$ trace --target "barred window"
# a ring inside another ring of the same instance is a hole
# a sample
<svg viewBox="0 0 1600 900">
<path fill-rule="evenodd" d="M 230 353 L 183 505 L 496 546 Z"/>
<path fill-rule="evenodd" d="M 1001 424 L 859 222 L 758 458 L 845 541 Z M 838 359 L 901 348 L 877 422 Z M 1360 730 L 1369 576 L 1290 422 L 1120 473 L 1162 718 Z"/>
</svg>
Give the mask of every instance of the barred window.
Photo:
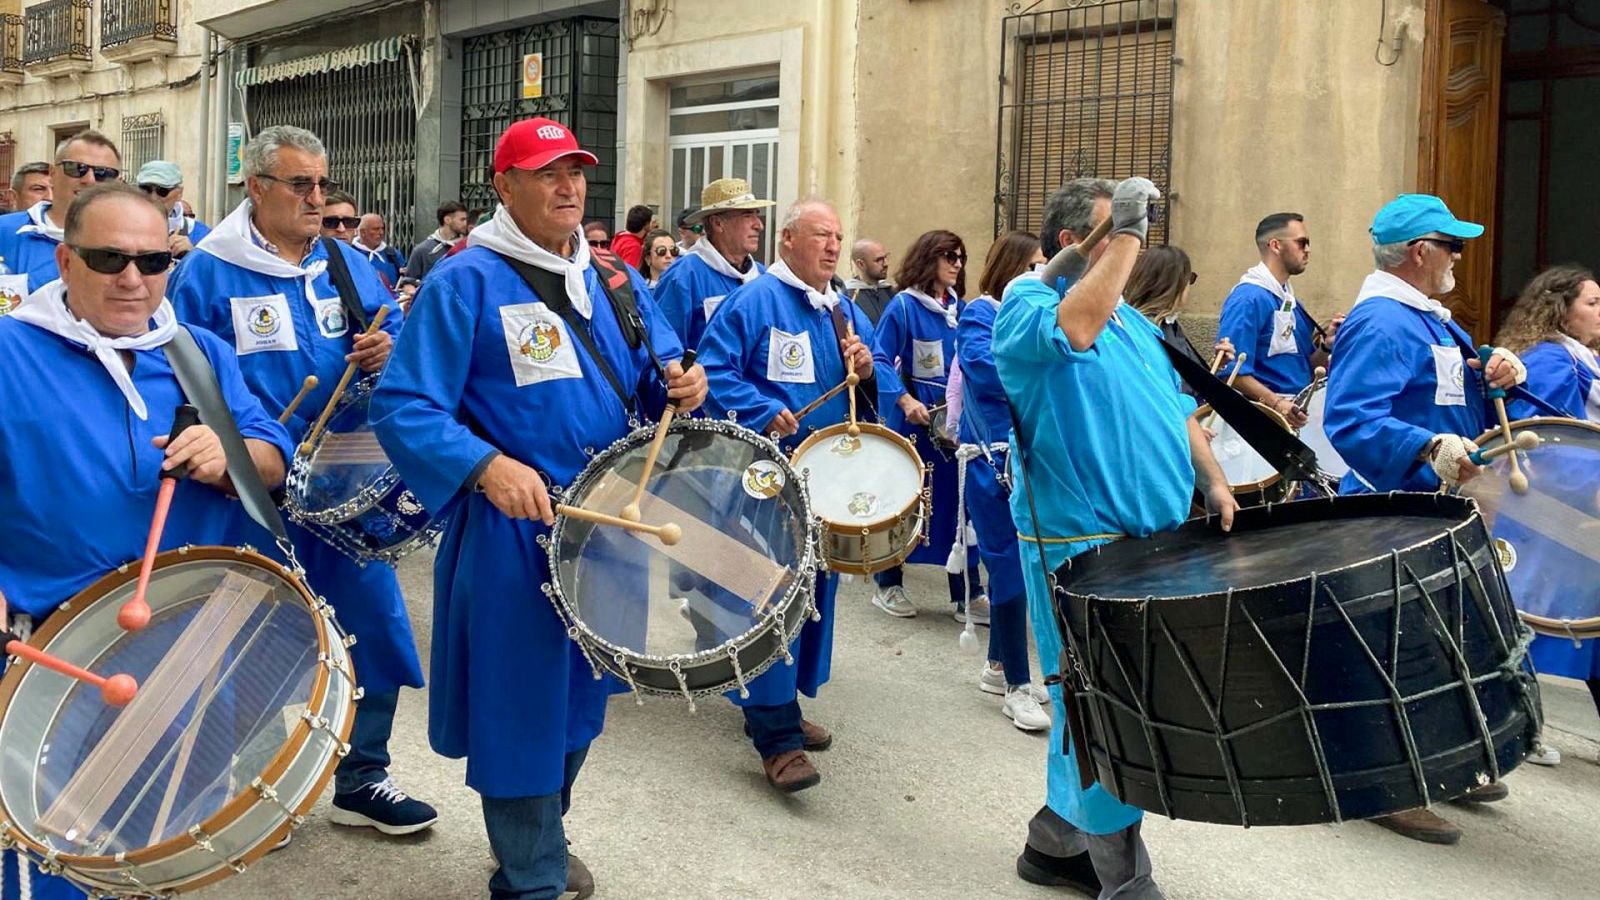
<svg viewBox="0 0 1600 900">
<path fill-rule="evenodd" d="M 1172 129 L 1173 36 L 1177 0 L 1108 0 L 1061 10 L 1006 16 L 1002 28 L 1002 72 L 996 181 L 996 233 L 1013 228 L 1038 231 L 1045 198 L 1067 180 L 1088 176 L 1118 179 L 1139 175 L 1150 177 L 1163 192 L 1158 221 L 1151 223 L 1150 242 L 1166 242 Z"/>
<path fill-rule="evenodd" d="M 163 158 L 163 125 L 161 113 L 156 112 L 137 116 L 125 117 L 122 122 L 122 134 L 120 146 L 123 169 L 127 181 L 132 184 L 138 171 L 146 163 Z"/>
<path fill-rule="evenodd" d="M 12 206 L 21 201 L 17 198 L 13 198 L 10 192 L 10 183 L 16 168 L 15 151 L 16 144 L 11 132 L 0 132 L 0 197 L 11 198 Z"/>
</svg>

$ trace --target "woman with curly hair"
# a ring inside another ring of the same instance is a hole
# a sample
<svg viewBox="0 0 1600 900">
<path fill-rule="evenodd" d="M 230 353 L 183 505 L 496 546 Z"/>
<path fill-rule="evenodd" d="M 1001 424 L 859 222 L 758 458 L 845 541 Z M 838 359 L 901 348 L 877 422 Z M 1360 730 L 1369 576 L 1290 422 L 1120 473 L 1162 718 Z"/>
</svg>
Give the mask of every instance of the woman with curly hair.
<svg viewBox="0 0 1600 900">
<path fill-rule="evenodd" d="M 1600 362 L 1591 348 L 1600 340 L 1600 285 L 1591 271 L 1575 265 L 1559 265 L 1541 272 L 1528 283 L 1509 313 L 1496 341 L 1519 355 L 1528 369 L 1527 389 L 1555 405 L 1574 418 L 1600 422 Z M 1538 415 L 1531 405 L 1519 400 L 1510 406 L 1514 417 Z"/>
</svg>

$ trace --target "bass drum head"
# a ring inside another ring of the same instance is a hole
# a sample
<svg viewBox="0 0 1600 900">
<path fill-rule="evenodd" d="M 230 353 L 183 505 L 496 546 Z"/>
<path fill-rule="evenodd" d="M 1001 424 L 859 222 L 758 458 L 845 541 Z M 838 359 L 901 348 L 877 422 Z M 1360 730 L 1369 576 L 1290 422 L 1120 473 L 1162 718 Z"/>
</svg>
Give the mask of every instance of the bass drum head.
<svg viewBox="0 0 1600 900">
<path fill-rule="evenodd" d="M 1460 493 L 1476 500 L 1491 533 L 1515 603 L 1527 623 L 1539 632 L 1561 637 L 1600 637 L 1600 425 L 1576 419 L 1536 418 L 1512 422 L 1513 435 L 1529 430 L 1542 440 L 1533 450 L 1515 451 L 1520 468 L 1527 479 L 1527 491 L 1521 494 L 1512 487 L 1510 454 L 1494 458 L 1480 475 L 1461 486 Z M 1484 450 L 1504 443 L 1498 429 L 1480 436 L 1476 441 Z"/>
<path fill-rule="evenodd" d="M 351 387 L 342 399 L 310 454 L 296 457 L 287 486 L 291 501 L 301 515 L 311 521 L 328 523 L 346 520 L 371 506 L 397 477 L 368 421 L 372 379 L 367 379 Z"/>
<path fill-rule="evenodd" d="M 260 800 L 250 785 L 259 778 L 276 787 L 285 806 L 309 808 L 335 763 L 335 748 L 350 727 L 353 696 L 343 646 L 330 643 L 324 619 L 303 587 L 276 564 L 247 550 L 197 548 L 159 556 L 146 593 L 153 614 L 147 627 L 129 634 L 116 625 L 117 612 L 135 590 L 137 567 L 114 573 L 68 602 L 35 633 L 31 644 L 103 677 L 126 672 L 140 685 L 133 701 L 121 709 L 106 705 L 98 689 L 32 664 L 18 663 L 0 681 L 0 812 L 35 857 L 55 853 L 75 880 L 127 889 L 140 883 L 159 890 L 188 889 L 232 873 L 227 860 L 243 858 L 288 823 L 287 814 L 251 818 L 246 812 Z M 213 838 L 214 853 L 196 849 L 191 828 Z M 307 729 L 306 715 L 324 718 L 324 729 Z M 344 666 L 335 686 L 330 686 L 330 665 Z M 125 852 L 134 861 L 129 868 L 114 859 Z M 310 767 L 285 771 L 303 761 Z"/>
<path fill-rule="evenodd" d="M 1319 469 L 1334 479 L 1342 478 L 1349 470 L 1349 466 L 1334 448 L 1325 431 L 1326 378 L 1315 381 L 1296 397 L 1295 405 L 1307 414 L 1308 420 L 1298 432 L 1299 439 L 1316 454 Z"/>
<path fill-rule="evenodd" d="M 641 690 L 672 694 L 718 692 L 752 677 L 779 655 L 808 613 L 817 567 L 805 487 L 771 441 L 737 425 L 701 419 L 673 421 L 639 503 L 640 521 L 649 525 L 676 524 L 683 536 L 671 546 L 650 534 L 559 515 L 550 540 L 553 577 L 552 596 L 594 661 Z M 637 431 L 594 459 L 560 501 L 593 512 L 620 517 L 633 499 L 655 429 Z M 736 670 L 729 657 L 730 647 L 740 659 Z"/>
<path fill-rule="evenodd" d="M 846 434 L 846 425 L 831 426 L 816 433 L 796 450 L 793 466 L 807 482 L 814 511 L 825 523 L 846 528 L 868 528 L 898 518 L 919 501 L 924 483 L 920 460 L 897 433 L 864 423 L 855 439 Z"/>
</svg>

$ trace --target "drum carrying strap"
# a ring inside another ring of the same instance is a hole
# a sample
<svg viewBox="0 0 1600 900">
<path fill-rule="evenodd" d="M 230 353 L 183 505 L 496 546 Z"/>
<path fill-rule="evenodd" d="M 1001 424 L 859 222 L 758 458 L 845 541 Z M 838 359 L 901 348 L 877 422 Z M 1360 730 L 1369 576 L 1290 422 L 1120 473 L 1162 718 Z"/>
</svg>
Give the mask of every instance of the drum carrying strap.
<svg viewBox="0 0 1600 900">
<path fill-rule="evenodd" d="M 332 281 L 340 300 L 347 322 L 353 324 L 357 332 L 364 332 L 368 326 L 368 320 L 346 260 L 335 239 L 327 237 L 321 238 L 329 260 L 328 269 Z"/>
<path fill-rule="evenodd" d="M 870 411 L 876 418 L 876 405 L 877 391 L 874 367 L 865 374 L 857 373 L 860 379 L 856 387 L 858 405 Z M 849 332 L 843 309 L 843 302 L 832 307 L 831 314 L 833 326 L 837 339 L 840 343 L 840 359 L 845 371 L 850 372 L 850 366 L 844 355 L 842 343 Z M 859 308 L 855 302 L 853 293 L 850 302 L 853 307 Z"/>
<path fill-rule="evenodd" d="M 218 434 L 226 459 L 226 467 L 234 488 L 250 517 L 273 534 L 282 545 L 288 546 L 288 535 L 283 520 L 256 468 L 230 409 L 224 399 L 213 368 L 186 327 L 179 327 L 163 349 L 185 396 L 198 409 L 201 421 Z"/>
</svg>

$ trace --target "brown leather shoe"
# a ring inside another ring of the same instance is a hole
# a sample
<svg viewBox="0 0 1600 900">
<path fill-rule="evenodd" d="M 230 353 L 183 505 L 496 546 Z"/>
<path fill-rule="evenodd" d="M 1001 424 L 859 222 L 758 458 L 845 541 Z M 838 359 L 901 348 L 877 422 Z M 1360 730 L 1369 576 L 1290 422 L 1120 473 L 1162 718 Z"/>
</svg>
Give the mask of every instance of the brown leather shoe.
<svg viewBox="0 0 1600 900">
<path fill-rule="evenodd" d="M 830 731 L 823 727 L 808 720 L 802 719 L 801 725 L 804 741 L 804 749 L 813 752 L 825 751 L 831 747 L 833 737 Z"/>
<path fill-rule="evenodd" d="M 1505 799 L 1509 794 L 1509 788 L 1502 782 L 1491 782 L 1479 786 L 1456 798 L 1451 802 L 1466 803 L 1490 803 Z"/>
<path fill-rule="evenodd" d="M 763 768 L 767 779 L 772 786 L 785 793 L 793 793 L 817 785 L 821 780 L 820 774 L 810 761 L 803 750 L 794 750 L 785 752 L 763 759 Z"/>
<path fill-rule="evenodd" d="M 1458 843 L 1462 832 L 1450 822 L 1426 809 L 1415 809 L 1399 813 L 1375 818 L 1371 821 L 1404 836 L 1418 841 L 1446 845 Z"/>
<path fill-rule="evenodd" d="M 565 890 L 561 895 L 562 900 L 585 900 L 593 895 L 595 890 L 595 884 L 593 876 L 585 864 L 569 852 L 568 857 L 568 872 Z"/>
</svg>

